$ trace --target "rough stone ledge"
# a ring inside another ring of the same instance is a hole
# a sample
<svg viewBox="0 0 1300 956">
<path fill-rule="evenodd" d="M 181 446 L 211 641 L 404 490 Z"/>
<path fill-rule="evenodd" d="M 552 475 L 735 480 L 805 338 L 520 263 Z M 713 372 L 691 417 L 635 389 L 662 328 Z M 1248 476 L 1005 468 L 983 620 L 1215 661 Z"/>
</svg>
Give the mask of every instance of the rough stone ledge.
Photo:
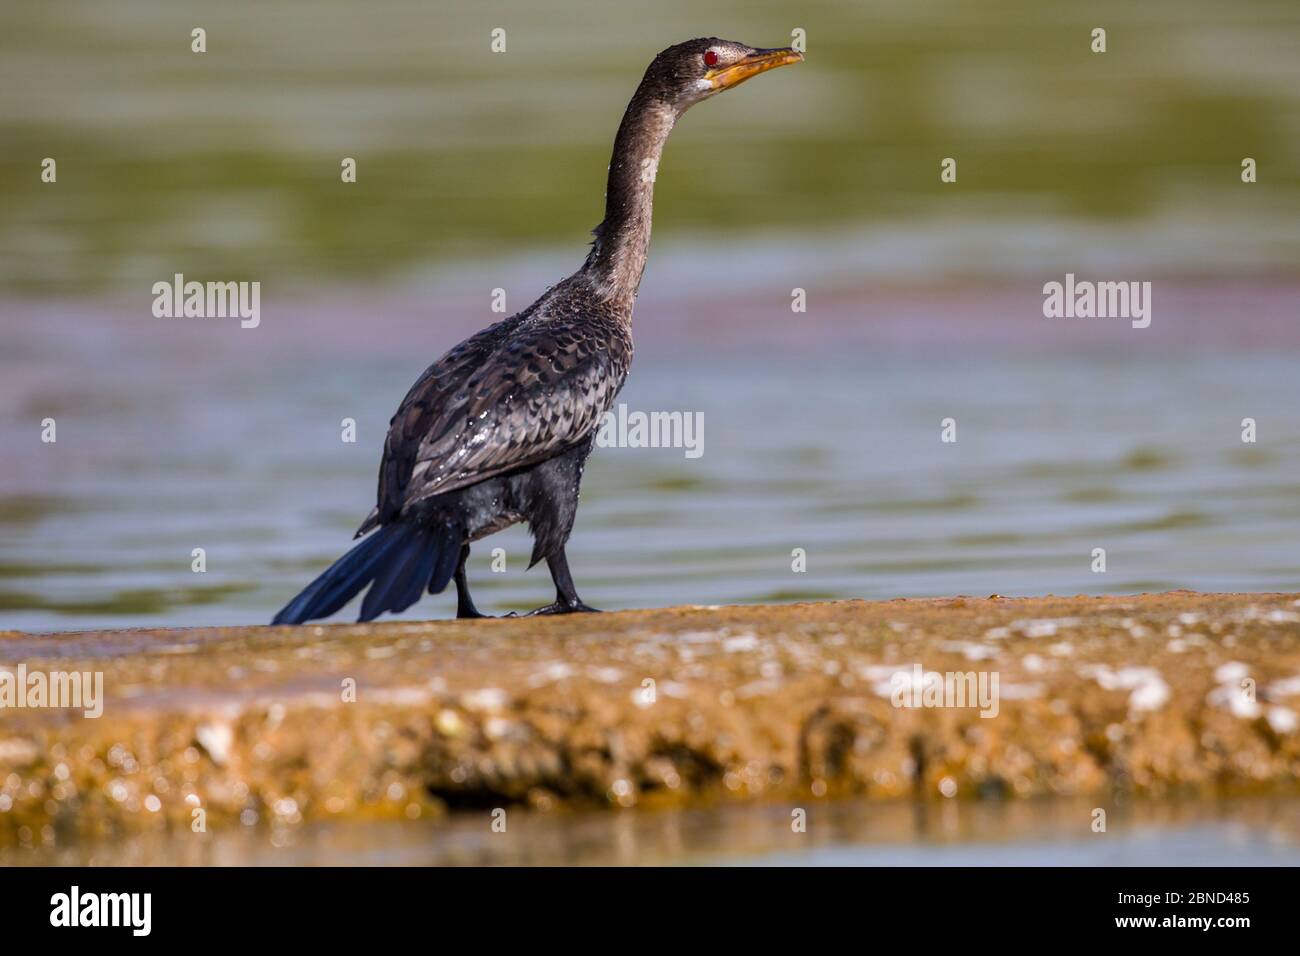
<svg viewBox="0 0 1300 956">
<path fill-rule="evenodd" d="M 869 799 L 1017 798 L 1123 792 L 1132 795 L 1295 793 L 1300 774 L 1300 600 L 1289 594 L 1206 595 L 1176 591 L 1154 596 L 955 599 L 650 610 L 542 619 L 30 634 L 0 633 L 0 670 L 104 672 L 105 704 L 99 720 L 68 710 L 0 709 L 0 845 L 51 844 L 79 836 L 191 828 L 201 808 L 206 827 L 433 816 L 458 807 L 638 806 L 720 799 L 858 796 Z M 910 674 L 915 663 L 929 671 L 998 675 L 998 715 L 981 718 L 979 707 L 897 708 L 894 673 Z"/>
</svg>

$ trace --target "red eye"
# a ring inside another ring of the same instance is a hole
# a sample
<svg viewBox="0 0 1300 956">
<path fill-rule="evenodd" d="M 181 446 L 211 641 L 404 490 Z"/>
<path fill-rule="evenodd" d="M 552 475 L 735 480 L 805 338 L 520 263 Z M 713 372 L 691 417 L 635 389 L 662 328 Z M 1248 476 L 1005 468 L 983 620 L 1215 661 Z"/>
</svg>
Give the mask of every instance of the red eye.
<svg viewBox="0 0 1300 956">
<path fill-rule="evenodd" d="M 711 67 L 717 64 L 719 58 L 717 52 L 713 50 L 708 50 L 704 55 L 704 61 L 706 65 Z"/>
</svg>

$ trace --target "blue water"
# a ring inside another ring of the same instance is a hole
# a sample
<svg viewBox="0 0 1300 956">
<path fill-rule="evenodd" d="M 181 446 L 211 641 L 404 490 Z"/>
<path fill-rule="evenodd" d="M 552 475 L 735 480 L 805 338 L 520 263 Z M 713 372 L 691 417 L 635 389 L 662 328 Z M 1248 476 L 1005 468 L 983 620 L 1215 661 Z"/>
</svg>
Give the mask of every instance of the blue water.
<svg viewBox="0 0 1300 956">
<path fill-rule="evenodd" d="M 712 345 L 639 354 L 622 400 L 633 410 L 679 410 L 703 415 L 703 455 L 689 459 L 682 449 L 600 448 L 591 459 L 569 557 L 587 603 L 606 608 L 864 597 L 1115 593 L 1184 588 L 1211 591 L 1300 589 L 1300 380 L 1291 354 L 1257 351 L 1009 353 L 943 347 L 784 354 Z M 240 347 L 209 351 L 196 333 L 148 338 L 110 328 L 10 350 L 9 409 L 0 429 L 8 454 L 0 490 L 0 625 L 23 629 L 259 623 L 351 544 L 351 534 L 373 503 L 379 451 L 388 417 L 408 385 L 445 342 L 432 329 L 427 354 L 357 349 L 295 363 L 237 330 Z M 489 613 L 531 608 L 551 598 L 544 568 L 525 573 L 530 539 L 515 528 L 476 546 L 469 571 L 480 606 Z M 404 617 L 447 617 L 455 606 L 447 595 L 423 600 Z M 42 445 L 37 424 L 48 413 L 58 420 L 58 443 Z M 1257 419 L 1258 442 L 1240 441 L 1244 417 Z M 357 443 L 340 440 L 344 417 L 357 420 Z M 956 420 L 956 443 L 940 441 L 944 418 Z M 504 548 L 505 572 L 493 572 L 491 548 Z M 206 572 L 192 571 L 194 548 L 206 551 Z M 1095 548 L 1106 551 L 1106 572 L 1092 572 Z M 806 572 L 792 570 L 795 548 L 806 553 Z"/>
</svg>

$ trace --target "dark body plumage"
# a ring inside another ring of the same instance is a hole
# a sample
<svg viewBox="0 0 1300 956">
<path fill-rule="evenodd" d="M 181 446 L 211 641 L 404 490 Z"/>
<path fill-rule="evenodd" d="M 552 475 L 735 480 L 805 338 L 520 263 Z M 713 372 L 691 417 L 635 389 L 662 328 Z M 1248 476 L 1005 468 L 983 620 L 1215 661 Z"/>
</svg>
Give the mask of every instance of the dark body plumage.
<svg viewBox="0 0 1300 956">
<path fill-rule="evenodd" d="M 558 592 L 556 602 L 538 611 L 548 614 L 586 609 L 572 584 L 564 549 L 575 519 L 582 472 L 600 423 L 625 382 L 632 358 L 631 314 L 648 251 L 655 166 L 675 121 L 690 105 L 753 74 L 749 72 L 724 84 L 716 77 L 726 67 L 744 68 L 748 60 L 789 51 L 762 51 L 712 38 L 673 46 L 655 58 L 627 109 L 615 141 L 606 197 L 606 213 L 584 265 L 527 308 L 463 341 L 428 368 L 406 395 L 390 423 L 379 475 L 377 504 L 356 534 L 365 538 L 281 610 L 272 623 L 297 623 L 331 615 L 369 584 L 359 620 L 409 608 L 426 589 L 437 594 L 454 578 L 458 593 L 458 617 L 477 616 L 463 571 L 471 543 L 518 522 L 526 522 L 535 540 L 530 565 L 546 559 Z"/>
</svg>

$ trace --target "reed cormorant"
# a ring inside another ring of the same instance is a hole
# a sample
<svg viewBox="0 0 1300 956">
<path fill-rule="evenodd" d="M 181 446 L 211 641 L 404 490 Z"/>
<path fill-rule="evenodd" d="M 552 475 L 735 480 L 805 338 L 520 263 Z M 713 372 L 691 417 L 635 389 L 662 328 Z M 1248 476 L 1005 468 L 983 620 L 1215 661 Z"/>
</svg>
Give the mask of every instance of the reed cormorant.
<svg viewBox="0 0 1300 956">
<path fill-rule="evenodd" d="M 631 319 L 650 241 L 653 183 L 660 154 L 676 121 L 689 107 L 764 71 L 803 60 L 794 49 L 759 49 L 715 38 L 701 38 L 669 47 L 654 58 L 629 104 L 615 139 L 606 192 L 606 211 L 583 266 L 527 308 L 463 341 L 426 370 L 407 394 L 390 423 L 379 473 L 377 505 L 356 532 L 366 537 L 277 613 L 272 624 L 295 624 L 332 615 L 369 584 L 358 620 L 369 621 L 385 611 L 401 612 L 417 601 L 424 590 L 439 594 L 453 579 L 458 592 L 457 617 L 481 617 L 470 596 L 464 568 L 472 542 L 523 520 L 535 538 L 529 568 L 545 558 L 558 594 L 555 602 L 532 613 L 588 612 L 574 586 L 564 551 L 576 514 L 581 476 L 600 424 L 625 381 L 632 355 Z"/>
</svg>

